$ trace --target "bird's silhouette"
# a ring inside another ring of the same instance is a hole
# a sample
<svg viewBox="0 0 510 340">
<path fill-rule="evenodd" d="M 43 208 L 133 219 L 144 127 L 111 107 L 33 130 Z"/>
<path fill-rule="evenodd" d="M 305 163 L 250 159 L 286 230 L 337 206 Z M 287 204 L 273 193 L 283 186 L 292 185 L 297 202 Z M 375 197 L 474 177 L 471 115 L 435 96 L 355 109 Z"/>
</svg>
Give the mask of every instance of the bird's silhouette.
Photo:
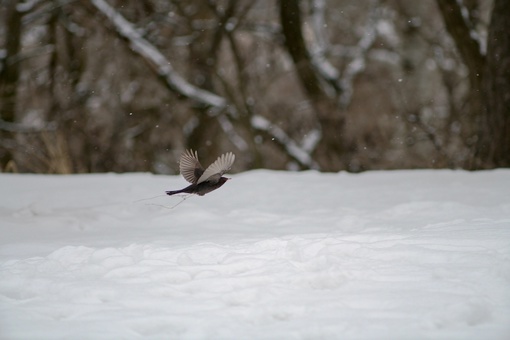
<svg viewBox="0 0 510 340">
<path fill-rule="evenodd" d="M 188 186 L 180 190 L 166 191 L 166 194 L 171 195 L 182 193 L 196 194 L 202 196 L 222 186 L 228 179 L 228 178 L 221 176 L 230 169 L 235 160 L 235 155 L 231 152 L 221 155 L 217 160 L 204 170 L 198 159 L 198 155 L 196 151 L 190 150 L 186 150 L 181 156 L 179 163 L 180 173 L 191 185 Z"/>
</svg>

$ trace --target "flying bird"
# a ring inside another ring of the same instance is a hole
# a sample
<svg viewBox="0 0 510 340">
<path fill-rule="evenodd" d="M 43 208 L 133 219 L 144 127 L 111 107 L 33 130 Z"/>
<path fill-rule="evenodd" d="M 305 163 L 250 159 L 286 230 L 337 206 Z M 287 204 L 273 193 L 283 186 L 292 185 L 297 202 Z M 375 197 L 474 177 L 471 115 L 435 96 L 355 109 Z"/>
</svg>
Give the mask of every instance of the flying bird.
<svg viewBox="0 0 510 340">
<path fill-rule="evenodd" d="M 229 178 L 221 176 L 230 169 L 235 160 L 235 155 L 231 152 L 221 155 L 217 160 L 204 170 L 198 159 L 198 155 L 197 151 L 187 150 L 180 156 L 179 166 L 181 175 L 191 184 L 183 189 L 172 191 L 166 191 L 167 196 L 182 193 L 196 194 L 202 196 L 222 186 Z"/>
</svg>

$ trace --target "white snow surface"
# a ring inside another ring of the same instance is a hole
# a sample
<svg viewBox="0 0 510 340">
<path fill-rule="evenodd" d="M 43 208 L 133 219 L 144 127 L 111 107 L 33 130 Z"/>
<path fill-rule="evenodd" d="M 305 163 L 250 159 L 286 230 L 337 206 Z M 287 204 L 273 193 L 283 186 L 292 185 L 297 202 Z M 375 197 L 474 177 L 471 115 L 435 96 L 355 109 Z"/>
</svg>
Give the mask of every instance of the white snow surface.
<svg viewBox="0 0 510 340">
<path fill-rule="evenodd" d="M 181 198 L 164 195 L 150 200 L 138 201 L 188 184 L 180 177 L 145 174 L 40 175 L 0 174 L 0 339 L 510 339 L 510 169 L 478 172 L 442 170 L 419 170 L 324 174 L 312 171 L 295 173 L 260 170 L 236 174 L 223 187 L 203 197 L 191 197 L 172 209 L 164 208 L 178 203 Z"/>
</svg>

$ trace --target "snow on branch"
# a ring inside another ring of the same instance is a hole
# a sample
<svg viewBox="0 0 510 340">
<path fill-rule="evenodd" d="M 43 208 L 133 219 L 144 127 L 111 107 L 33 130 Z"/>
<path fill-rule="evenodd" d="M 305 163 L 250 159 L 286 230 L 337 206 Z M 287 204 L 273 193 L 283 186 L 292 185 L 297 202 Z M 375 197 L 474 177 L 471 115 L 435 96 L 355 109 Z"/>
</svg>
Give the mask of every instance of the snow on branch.
<svg viewBox="0 0 510 340">
<path fill-rule="evenodd" d="M 322 138 L 322 131 L 317 128 L 310 131 L 306 134 L 301 142 L 301 147 L 306 153 L 311 154 L 315 149 L 321 140 Z"/>
<path fill-rule="evenodd" d="M 354 53 L 354 58 L 347 66 L 344 72 L 341 83 L 344 90 L 340 98 L 340 105 L 346 106 L 350 103 L 353 92 L 352 84 L 355 76 L 365 69 L 366 65 L 367 52 L 374 42 L 377 36 L 376 25 L 377 22 L 375 16 L 376 6 L 372 5 L 364 31 L 364 34 L 358 43 Z"/>
<path fill-rule="evenodd" d="M 136 29 L 133 24 L 128 21 L 104 0 L 91 0 L 92 4 L 111 21 L 118 33 L 129 41 L 133 50 L 141 56 L 150 64 L 156 68 L 158 75 L 162 77 L 170 88 L 179 94 L 205 105 L 222 109 L 227 105 L 226 100 L 222 97 L 207 91 L 197 88 L 189 83 L 174 70 L 169 60 L 154 46 L 144 38 Z"/>
<path fill-rule="evenodd" d="M 323 79 L 324 79 L 332 86 L 333 86 L 336 92 L 342 92 L 342 85 L 339 80 L 340 76 L 340 72 L 328 61 L 325 55 L 328 45 L 328 41 L 325 30 L 327 26 L 325 20 L 325 10 L 326 6 L 324 0 L 313 0 L 311 4 L 311 25 L 315 38 L 315 42 L 312 48 L 311 59 L 313 66 Z"/>
<path fill-rule="evenodd" d="M 0 131 L 4 131 L 22 133 L 42 132 L 45 131 L 52 131 L 56 130 L 56 123 L 47 123 L 43 126 L 35 126 L 23 124 L 18 123 L 10 122 L 0 119 Z"/>
<path fill-rule="evenodd" d="M 218 115 L 217 118 L 218 123 L 219 122 L 220 126 L 229 139 L 240 151 L 244 151 L 248 150 L 248 145 L 246 141 L 237 133 L 232 123 L 226 115 Z"/>
<path fill-rule="evenodd" d="M 254 129 L 262 131 L 272 136 L 278 143 L 284 147 L 288 155 L 302 165 L 312 169 L 319 169 L 319 165 L 314 161 L 309 153 L 303 148 L 298 145 L 292 138 L 287 135 L 285 131 L 274 125 L 267 119 L 259 115 L 252 115 L 250 122 Z"/>
<path fill-rule="evenodd" d="M 462 0 L 456 0 L 457 5 L 458 5 L 465 25 L 469 31 L 469 37 L 476 42 L 479 47 L 479 51 L 481 55 L 486 55 L 487 48 L 486 44 L 486 40 L 482 38 L 475 28 L 476 26 L 472 21 L 469 10 L 463 2 Z"/>
</svg>

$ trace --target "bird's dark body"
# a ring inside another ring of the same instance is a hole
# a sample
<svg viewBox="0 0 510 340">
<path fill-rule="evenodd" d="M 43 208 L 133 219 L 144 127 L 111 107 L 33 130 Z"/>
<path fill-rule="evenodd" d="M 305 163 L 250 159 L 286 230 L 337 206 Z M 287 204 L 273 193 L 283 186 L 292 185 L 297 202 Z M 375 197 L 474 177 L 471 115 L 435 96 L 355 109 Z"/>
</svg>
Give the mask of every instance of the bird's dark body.
<svg viewBox="0 0 510 340">
<path fill-rule="evenodd" d="M 221 187 L 229 178 L 224 177 L 220 177 L 219 180 L 214 183 L 207 181 L 197 184 L 192 184 L 180 190 L 170 191 L 166 191 L 166 195 L 172 195 L 181 193 L 196 194 L 202 196 L 208 193 Z"/>
<path fill-rule="evenodd" d="M 213 163 L 205 169 L 202 166 L 199 161 L 197 152 L 192 150 L 186 150 L 181 156 L 179 163 L 179 169 L 182 176 L 191 184 L 183 189 L 179 190 L 166 191 L 166 195 L 173 195 L 181 193 L 194 194 L 202 196 L 221 187 L 228 179 L 228 178 L 221 176 L 230 169 L 235 159 L 235 155 L 231 152 L 222 155 Z"/>
</svg>

